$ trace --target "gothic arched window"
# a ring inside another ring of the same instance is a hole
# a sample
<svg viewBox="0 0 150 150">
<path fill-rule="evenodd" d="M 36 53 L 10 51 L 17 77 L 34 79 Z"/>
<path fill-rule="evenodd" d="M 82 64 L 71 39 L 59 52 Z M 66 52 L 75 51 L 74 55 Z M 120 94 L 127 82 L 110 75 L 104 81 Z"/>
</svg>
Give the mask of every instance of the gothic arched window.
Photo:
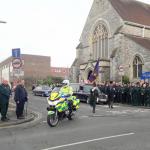
<svg viewBox="0 0 150 150">
<path fill-rule="evenodd" d="M 143 64 L 141 59 L 139 59 L 141 58 L 137 56 L 134 58 L 133 65 L 133 77 L 136 78 L 137 78 L 141 77 L 142 73 L 142 64 Z"/>
<path fill-rule="evenodd" d="M 106 58 L 110 57 L 107 55 L 109 55 L 108 50 L 108 33 L 106 28 L 103 24 L 99 24 L 98 27 L 97 25 L 93 33 L 92 40 L 92 45 L 93 55 L 93 59 L 104 58 Z"/>
</svg>

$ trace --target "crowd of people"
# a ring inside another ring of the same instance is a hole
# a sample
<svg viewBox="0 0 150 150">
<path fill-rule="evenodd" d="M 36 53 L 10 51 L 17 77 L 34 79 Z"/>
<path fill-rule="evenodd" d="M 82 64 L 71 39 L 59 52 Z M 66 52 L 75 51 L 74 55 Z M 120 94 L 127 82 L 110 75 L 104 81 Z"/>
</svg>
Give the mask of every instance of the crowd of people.
<svg viewBox="0 0 150 150">
<path fill-rule="evenodd" d="M 136 106 L 150 106 L 150 87 L 149 83 L 145 82 L 143 80 L 135 83 L 122 84 L 113 82 L 113 81 L 108 82 L 104 84 L 99 85 L 99 89 L 104 93 L 108 95 L 108 101 L 112 101 L 118 103 L 126 104 Z"/>
<path fill-rule="evenodd" d="M 92 105 L 93 109 L 93 113 L 95 113 L 96 103 L 96 99 L 98 96 L 98 89 L 103 93 L 107 95 L 108 97 L 108 104 L 109 108 L 113 108 L 113 103 L 119 103 L 131 105 L 136 106 L 141 106 L 150 107 L 150 87 L 149 83 L 143 81 L 135 82 L 137 83 L 122 84 L 111 81 L 104 83 L 99 84 L 101 85 L 96 85 L 95 81 L 93 84 L 93 89 L 91 89 L 90 100 L 90 104 Z M 10 96 L 14 95 L 14 97 L 13 98 L 16 104 L 16 115 L 17 119 L 24 119 L 24 114 L 23 114 L 25 102 L 29 101 L 28 100 L 28 94 L 26 89 L 25 86 L 24 80 L 18 80 L 16 85 L 15 87 L 11 89 L 9 85 L 7 80 L 3 80 L 1 84 L 0 85 L 0 107 L 1 121 L 6 121 L 10 119 L 7 117 L 7 113 L 8 109 Z"/>
<path fill-rule="evenodd" d="M 3 80 L 1 84 L 0 85 L 0 107 L 1 121 L 7 121 L 10 119 L 7 116 L 7 114 L 9 103 L 10 96 L 14 96 L 13 98 L 16 104 L 16 115 L 17 119 L 24 119 L 24 115 L 23 113 L 24 109 L 24 105 L 28 100 L 28 94 L 26 89 L 24 85 L 24 80 L 19 80 L 21 79 L 17 80 L 17 85 L 15 87 L 11 88 L 7 80 Z"/>
<path fill-rule="evenodd" d="M 96 103 L 96 101 L 98 97 L 98 90 L 99 90 L 103 93 L 107 95 L 107 99 L 108 107 L 112 109 L 114 103 L 120 103 L 135 106 L 139 106 L 150 107 L 150 87 L 149 83 L 142 80 L 143 81 L 135 82 L 137 83 L 132 83 L 124 84 L 118 83 L 111 81 L 97 85 L 95 84 L 97 83 L 93 82 L 93 87 L 90 92 L 90 102 L 89 102 L 93 109 L 92 112 L 95 113 Z"/>
</svg>

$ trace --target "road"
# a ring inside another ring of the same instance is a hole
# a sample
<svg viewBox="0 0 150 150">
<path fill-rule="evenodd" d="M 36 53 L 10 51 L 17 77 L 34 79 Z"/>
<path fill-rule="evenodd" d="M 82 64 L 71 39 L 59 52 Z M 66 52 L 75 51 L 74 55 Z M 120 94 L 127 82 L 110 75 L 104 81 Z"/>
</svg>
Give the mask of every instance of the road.
<svg viewBox="0 0 150 150">
<path fill-rule="evenodd" d="M 47 125 L 46 120 L 47 110 L 46 112 L 47 103 L 46 98 L 38 96 L 34 96 L 30 95 L 30 100 L 29 105 L 31 109 L 39 113 L 42 117 L 34 122 L 7 129 L 0 129 L 0 150 L 63 150 L 150 150 L 150 109 L 135 108 L 122 106 L 116 106 L 111 110 L 106 106 L 98 105 L 96 109 L 96 114 L 93 115 L 91 108 L 87 104 L 81 103 L 80 108 L 75 117 L 72 121 L 64 120 L 59 123 L 57 127 L 52 128 Z"/>
</svg>

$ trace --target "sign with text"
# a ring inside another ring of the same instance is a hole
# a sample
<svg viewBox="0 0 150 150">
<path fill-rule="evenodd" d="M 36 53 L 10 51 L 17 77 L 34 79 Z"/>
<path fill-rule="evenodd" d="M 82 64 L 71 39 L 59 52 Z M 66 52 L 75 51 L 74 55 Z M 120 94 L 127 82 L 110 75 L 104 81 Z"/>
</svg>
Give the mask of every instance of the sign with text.
<svg viewBox="0 0 150 150">
<path fill-rule="evenodd" d="M 144 72 L 143 74 L 142 72 L 141 79 L 150 79 L 150 72 Z"/>
<path fill-rule="evenodd" d="M 12 73 L 13 76 L 18 76 L 16 77 L 23 76 L 24 76 L 24 71 L 20 69 L 14 69 Z"/>
<path fill-rule="evenodd" d="M 16 58 L 20 58 L 20 53 L 21 55 L 20 50 L 20 48 L 15 48 L 17 49 L 12 49 L 12 57 Z"/>
</svg>

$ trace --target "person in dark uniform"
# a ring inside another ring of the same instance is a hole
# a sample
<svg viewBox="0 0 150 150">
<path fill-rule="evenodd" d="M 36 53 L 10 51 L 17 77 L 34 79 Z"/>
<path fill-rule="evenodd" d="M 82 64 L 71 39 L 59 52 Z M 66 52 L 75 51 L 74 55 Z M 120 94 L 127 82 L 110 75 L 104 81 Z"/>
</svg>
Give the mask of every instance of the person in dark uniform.
<svg viewBox="0 0 150 150">
<path fill-rule="evenodd" d="M 129 103 L 131 105 L 133 105 L 133 95 L 132 91 L 133 93 L 134 83 L 131 83 L 129 87 L 129 96 L 130 94 Z"/>
<path fill-rule="evenodd" d="M 140 88 L 140 105 L 143 106 L 145 105 L 146 93 L 146 84 L 144 83 Z"/>
<path fill-rule="evenodd" d="M 2 118 L 1 116 L 1 121 L 5 121 L 10 120 L 6 117 L 7 113 L 9 104 L 9 99 L 11 92 L 9 84 L 8 86 L 8 81 L 7 80 L 3 80 L 1 85 L 0 86 L 0 111 Z"/>
<path fill-rule="evenodd" d="M 150 87 L 148 83 L 146 83 L 145 97 L 145 106 L 149 106 L 150 108 Z"/>
<path fill-rule="evenodd" d="M 110 85 L 109 85 L 107 90 L 108 98 L 108 104 L 109 108 L 113 108 L 113 104 L 115 95 L 115 88 L 113 84 L 113 81 L 110 81 Z"/>
<path fill-rule="evenodd" d="M 95 113 L 96 105 L 96 103 L 98 95 L 98 86 L 97 88 L 95 81 L 93 84 L 93 87 L 90 91 L 90 105 L 91 105 L 93 109 L 92 112 Z"/>
<path fill-rule="evenodd" d="M 27 92 L 24 86 L 24 80 L 18 80 L 17 85 L 16 89 L 15 87 L 15 92 L 14 99 L 16 103 L 16 113 L 17 119 L 24 119 L 23 110 L 24 110 L 24 106 L 25 102 L 29 99 L 28 98 Z"/>
</svg>

